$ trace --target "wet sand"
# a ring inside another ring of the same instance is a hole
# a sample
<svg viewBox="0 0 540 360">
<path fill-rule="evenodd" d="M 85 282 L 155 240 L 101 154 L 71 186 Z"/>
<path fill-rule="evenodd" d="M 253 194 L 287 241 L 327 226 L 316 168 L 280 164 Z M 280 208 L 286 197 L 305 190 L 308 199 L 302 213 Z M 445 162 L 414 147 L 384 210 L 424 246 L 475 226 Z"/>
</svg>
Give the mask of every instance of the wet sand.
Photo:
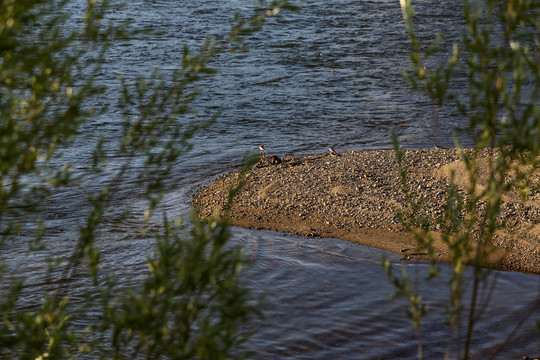
<svg viewBox="0 0 540 360">
<path fill-rule="evenodd" d="M 393 149 L 344 153 L 334 157 L 327 154 L 302 157 L 286 163 L 255 168 L 248 173 L 246 182 L 235 198 L 230 209 L 226 209 L 229 189 L 238 183 L 239 171 L 223 175 L 212 184 L 198 191 L 193 197 L 192 204 L 199 208 L 201 218 L 205 218 L 217 212 L 228 217 L 233 225 L 256 229 L 266 229 L 311 237 L 317 236 L 343 239 L 400 253 L 404 259 L 429 259 L 424 250 L 419 250 L 413 237 L 402 229 L 396 216 L 397 212 L 406 210 L 406 201 L 402 191 L 398 167 Z M 489 265 L 499 269 L 540 274 L 540 192 L 535 192 L 524 202 L 517 194 L 511 193 L 504 198 L 500 220 L 506 224 L 505 228 L 498 231 L 494 242 L 496 248 Z M 465 185 L 467 180 L 455 149 L 413 149 L 405 151 L 405 162 L 409 167 L 410 187 L 426 206 L 422 214 L 434 220 L 441 216 L 451 171 L 455 170 L 455 180 L 458 185 Z M 440 240 L 439 233 L 434 228 L 435 244 L 434 260 L 449 261 L 448 247 Z M 534 174 L 534 183 L 540 183 L 540 170 Z"/>
</svg>

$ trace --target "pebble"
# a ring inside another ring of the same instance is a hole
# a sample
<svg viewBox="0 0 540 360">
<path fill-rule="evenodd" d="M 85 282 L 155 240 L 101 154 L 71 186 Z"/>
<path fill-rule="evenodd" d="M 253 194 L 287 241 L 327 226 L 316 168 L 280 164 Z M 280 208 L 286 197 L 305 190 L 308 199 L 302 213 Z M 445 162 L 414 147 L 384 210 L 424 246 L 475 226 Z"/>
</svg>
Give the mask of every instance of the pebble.
<svg viewBox="0 0 540 360">
<path fill-rule="evenodd" d="M 253 169 L 250 179 L 236 197 L 231 216 L 249 217 L 251 212 L 258 210 L 279 210 L 285 212 L 297 208 L 302 208 L 302 216 L 297 216 L 299 221 L 308 221 L 313 213 L 336 218 L 354 218 L 359 220 L 364 228 L 387 228 L 392 232 L 399 231 L 390 226 L 398 224 L 396 214 L 407 210 L 406 198 L 403 193 L 400 174 L 393 149 L 343 153 L 338 157 L 329 158 L 325 155 L 313 155 L 300 158 L 292 163 Z M 436 220 L 442 216 L 449 179 L 447 169 L 459 159 L 455 149 L 410 149 L 405 152 L 404 163 L 408 168 L 410 188 L 415 190 L 413 200 L 421 200 L 424 206 L 417 216 L 432 219 L 433 230 L 442 231 Z M 511 229 L 505 229 L 506 233 L 496 235 L 495 242 L 499 247 L 514 248 L 523 253 L 514 266 L 518 270 L 531 269 L 540 274 L 540 259 L 537 252 L 540 247 L 540 197 L 537 191 L 530 195 L 530 201 L 523 204 L 518 195 L 511 194 L 503 200 L 500 221 L 511 225 Z M 224 208 L 229 189 L 237 179 L 236 173 L 229 173 L 217 179 L 215 183 L 202 189 L 193 196 L 192 203 L 200 207 L 202 218 Z M 266 215 L 260 222 L 281 222 L 279 212 Z M 241 214 L 234 214 L 235 207 L 252 209 Z M 476 210 L 480 213 L 485 210 L 487 204 L 479 203 Z M 349 221 L 342 220 L 339 227 L 352 226 Z M 533 179 L 538 186 L 540 175 Z M 458 190 L 461 197 L 467 194 L 462 190 Z M 336 191 L 337 187 L 351 191 Z M 259 229 L 263 224 L 252 224 Z M 308 233 L 317 233 L 316 229 Z M 504 236 L 510 232 L 513 236 Z"/>
</svg>

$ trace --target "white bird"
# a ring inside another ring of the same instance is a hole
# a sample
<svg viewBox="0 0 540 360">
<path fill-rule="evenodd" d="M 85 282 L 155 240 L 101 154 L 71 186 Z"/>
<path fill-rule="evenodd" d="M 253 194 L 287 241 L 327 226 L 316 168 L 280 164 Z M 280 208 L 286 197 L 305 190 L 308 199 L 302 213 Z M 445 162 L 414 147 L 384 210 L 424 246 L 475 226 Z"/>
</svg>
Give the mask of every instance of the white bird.
<svg viewBox="0 0 540 360">
<path fill-rule="evenodd" d="M 264 145 L 260 145 L 259 147 L 261 154 L 262 155 L 266 155 L 267 153 L 266 149 L 265 149 Z"/>
<path fill-rule="evenodd" d="M 340 155 L 336 152 L 335 151 L 332 147 L 328 147 L 329 152 L 330 150 L 330 155 L 333 156 L 338 156 Z"/>
</svg>

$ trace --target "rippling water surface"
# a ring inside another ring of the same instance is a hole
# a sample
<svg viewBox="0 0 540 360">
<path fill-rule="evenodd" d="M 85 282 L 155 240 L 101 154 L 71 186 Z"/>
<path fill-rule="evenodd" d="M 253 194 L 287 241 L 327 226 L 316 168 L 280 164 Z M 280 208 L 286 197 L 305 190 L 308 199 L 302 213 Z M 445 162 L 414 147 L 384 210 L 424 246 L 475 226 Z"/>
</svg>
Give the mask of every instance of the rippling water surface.
<svg viewBox="0 0 540 360">
<path fill-rule="evenodd" d="M 424 96 L 412 92 L 402 79 L 402 73 L 407 67 L 409 49 L 398 1 L 317 0 L 304 3 L 301 11 L 270 19 L 263 30 L 245 39 L 250 52 L 220 55 L 213 65 L 220 71 L 215 78 L 207 81 L 205 90 L 196 105 L 202 118 L 209 117 L 220 109 L 223 113 L 212 129 L 196 136 L 194 148 L 180 163 L 169 180 L 182 186 L 165 200 L 165 209 L 175 214 L 189 214 L 188 195 L 195 185 L 205 184 L 210 178 L 236 167 L 246 154 L 254 154 L 262 142 L 270 152 L 280 155 L 290 150 L 298 155 L 326 152 L 327 146 L 332 145 L 339 151 L 390 148 L 389 131 L 396 128 L 405 147 L 452 146 L 452 129 L 461 125 L 463 121 L 449 109 L 435 109 Z M 380 264 L 383 251 L 334 239 L 305 238 L 270 232 L 234 228 L 233 243 L 241 245 L 254 264 L 245 274 L 255 294 L 266 294 L 265 319 L 246 326 L 246 330 L 259 330 L 246 346 L 259 359 L 367 358 L 403 359 L 416 358 L 416 337 L 409 321 L 405 318 L 403 300 L 390 301 L 389 296 L 393 291 Z M 84 127 L 85 142 L 91 144 L 96 133 L 113 139 L 118 133 L 118 117 L 114 104 L 121 74 L 128 77 L 148 74 L 155 66 L 167 73 L 180 61 L 184 42 L 196 47 L 208 36 L 220 36 L 225 33 L 235 8 L 247 7 L 245 1 L 150 1 L 134 0 L 110 16 L 139 28 L 164 32 L 149 38 L 119 41 L 111 48 L 100 80 L 111 88 L 95 106 L 113 103 L 111 110 Z M 535 301 L 538 290 L 538 277 L 516 273 L 496 273 L 498 280 L 491 302 L 477 328 L 474 352 L 478 358 L 486 358 L 512 329 L 527 307 Z M 121 224 L 110 224 L 100 242 L 106 266 L 119 275 L 142 274 L 153 245 L 137 236 L 140 219 L 134 216 Z M 442 320 L 448 297 L 446 268 L 443 264 L 443 281 L 420 284 L 431 311 L 423 325 L 426 358 L 443 358 L 448 334 Z M 449 41 L 458 36 L 460 1 L 419 1 L 418 30 L 426 40 L 442 32 Z M 51 197 L 46 220 L 57 236 L 49 240 L 51 248 L 60 248 L 60 242 L 69 240 L 80 213 L 81 194 L 76 191 L 67 191 Z M 522 355 L 540 354 L 540 335 L 528 321 L 500 357 L 518 359 Z M 45 291 L 39 271 L 27 263 L 22 251 L 13 253 L 8 261 L 29 275 L 35 292 L 26 299 L 32 304 Z M 90 145 L 82 144 L 65 155 L 73 163 L 89 157 Z M 129 204 L 137 209 L 138 195 L 126 189 L 114 208 Z M 421 278 L 426 276 L 426 264 L 404 264 Z M 400 263 L 398 254 L 385 253 L 392 262 Z M 456 89 L 464 85 L 457 81 Z"/>
</svg>

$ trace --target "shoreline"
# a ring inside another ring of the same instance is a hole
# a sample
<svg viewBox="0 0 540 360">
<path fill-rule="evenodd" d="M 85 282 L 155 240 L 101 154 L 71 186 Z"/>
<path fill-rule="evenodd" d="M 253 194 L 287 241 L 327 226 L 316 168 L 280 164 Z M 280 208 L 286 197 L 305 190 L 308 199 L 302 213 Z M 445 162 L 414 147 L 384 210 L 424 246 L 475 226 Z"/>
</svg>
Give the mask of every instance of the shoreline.
<svg viewBox="0 0 540 360">
<path fill-rule="evenodd" d="M 213 183 L 197 192 L 192 198 L 192 204 L 199 209 L 199 216 L 203 219 L 217 212 L 226 215 L 232 225 L 255 229 L 264 229 L 290 233 L 303 236 L 337 238 L 392 251 L 403 255 L 404 259 L 431 259 L 427 254 L 416 251 L 416 243 L 412 236 L 404 231 L 396 218 L 396 213 L 404 208 L 405 198 L 401 190 L 400 176 L 393 149 L 342 153 L 338 156 L 314 155 L 297 158 L 290 162 L 253 168 L 246 182 L 234 199 L 231 209 L 225 211 L 229 189 L 237 184 L 239 171 L 231 172 L 221 176 Z M 535 193 L 525 202 L 512 194 L 506 196 L 501 213 L 507 228 L 498 232 L 495 241 L 497 248 L 490 260 L 490 266 L 503 270 L 540 274 L 540 193 Z M 465 176 L 455 149 L 410 149 L 405 151 L 404 161 L 409 167 L 409 181 L 412 189 L 426 204 L 424 215 L 434 219 L 441 214 L 451 170 L 455 170 L 455 180 L 458 185 L 464 185 Z M 447 248 L 440 240 L 435 240 L 434 260 L 448 262 L 450 257 Z M 534 180 L 540 182 L 540 171 Z"/>
</svg>

